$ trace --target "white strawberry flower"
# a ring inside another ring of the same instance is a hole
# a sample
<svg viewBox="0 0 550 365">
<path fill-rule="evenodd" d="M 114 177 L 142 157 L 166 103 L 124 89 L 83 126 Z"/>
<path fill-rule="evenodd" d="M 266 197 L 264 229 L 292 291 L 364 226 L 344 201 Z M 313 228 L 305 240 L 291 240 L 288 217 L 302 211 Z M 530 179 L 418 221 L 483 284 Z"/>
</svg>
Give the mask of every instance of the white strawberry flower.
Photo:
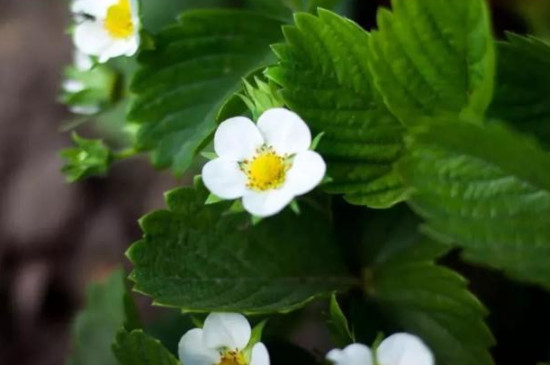
<svg viewBox="0 0 550 365">
<path fill-rule="evenodd" d="M 132 56 L 137 52 L 140 40 L 139 33 L 140 24 L 138 12 L 138 0 L 75 0 L 72 5 L 72 11 L 76 18 L 77 23 L 73 35 L 73 40 L 77 48 L 84 53 L 91 56 L 97 56 L 99 62 L 103 63 L 114 57 L 123 56 Z"/>
<path fill-rule="evenodd" d="M 257 124 L 245 117 L 230 118 L 219 125 L 214 138 L 214 149 L 218 157 L 205 165 L 202 170 L 202 178 L 206 187 L 216 196 L 222 199 L 242 199 L 244 208 L 254 216 L 265 217 L 278 213 L 296 197 L 307 193 L 312 190 L 322 181 L 326 171 L 326 164 L 319 154 L 309 149 L 312 142 L 311 133 L 305 122 L 295 113 L 283 108 L 272 108 L 263 113 L 259 118 Z"/>
<path fill-rule="evenodd" d="M 429 365 L 434 365 L 434 358 L 432 353 L 427 346 L 423 343 L 421 339 L 413 335 L 405 333 L 397 333 L 385 339 L 377 348 L 374 355 L 369 347 L 362 344 L 351 344 L 342 350 L 338 349 L 331 350 L 326 356 L 327 360 L 331 361 L 334 365 Z"/>
<path fill-rule="evenodd" d="M 211 313 L 205 320 L 203 328 L 195 328 L 184 334 L 179 343 L 178 350 L 180 361 L 186 365 L 270 365 L 270 360 L 268 352 L 264 344 L 260 342 L 250 344 L 252 333 L 251 325 L 243 315 L 235 313 Z"/>
</svg>

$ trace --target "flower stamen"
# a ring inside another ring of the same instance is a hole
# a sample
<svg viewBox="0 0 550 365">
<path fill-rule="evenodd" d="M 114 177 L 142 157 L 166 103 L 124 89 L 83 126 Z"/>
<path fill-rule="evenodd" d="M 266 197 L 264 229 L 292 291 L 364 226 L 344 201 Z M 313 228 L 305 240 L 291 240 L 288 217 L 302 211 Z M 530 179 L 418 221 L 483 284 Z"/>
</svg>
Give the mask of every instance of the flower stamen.
<svg viewBox="0 0 550 365">
<path fill-rule="evenodd" d="M 217 364 L 214 365 L 248 365 L 248 364 L 244 356 L 241 352 L 233 351 L 228 351 L 222 354 L 222 356 L 221 361 Z"/>
<path fill-rule="evenodd" d="M 286 174 L 290 167 L 286 157 L 278 155 L 270 146 L 264 146 L 258 150 L 256 156 L 251 160 L 246 160 L 241 163 L 241 170 L 248 176 L 247 187 L 250 189 L 258 191 L 265 191 L 278 188 L 285 182 Z"/>
<path fill-rule="evenodd" d="M 134 31 L 134 25 L 132 19 L 132 14 L 130 2 L 129 0 L 119 0 L 118 3 L 113 5 L 108 8 L 104 26 L 108 33 L 114 38 L 126 38 L 132 35 Z"/>
</svg>

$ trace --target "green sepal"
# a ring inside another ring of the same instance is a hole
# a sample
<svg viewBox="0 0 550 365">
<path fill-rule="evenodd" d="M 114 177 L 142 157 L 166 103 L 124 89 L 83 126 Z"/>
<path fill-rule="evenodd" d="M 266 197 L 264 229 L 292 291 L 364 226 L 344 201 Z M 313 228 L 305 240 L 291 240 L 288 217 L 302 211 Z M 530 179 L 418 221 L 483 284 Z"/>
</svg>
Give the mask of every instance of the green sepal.
<svg viewBox="0 0 550 365">
<path fill-rule="evenodd" d="M 251 112 L 254 120 L 256 120 L 266 111 L 273 108 L 284 107 L 284 102 L 279 94 L 279 88 L 274 82 L 270 81 L 266 82 L 256 76 L 252 79 L 253 83 L 243 78 L 243 93 L 239 95 Z"/>
<path fill-rule="evenodd" d="M 323 137 L 325 134 L 325 132 L 319 132 L 314 138 L 309 149 L 313 151 L 316 150 Z"/>
<path fill-rule="evenodd" d="M 210 152 L 203 151 L 200 155 L 209 160 L 213 160 L 218 158 L 218 155 L 214 152 Z"/>
<path fill-rule="evenodd" d="M 212 194 L 209 194 L 204 204 L 207 205 L 219 203 L 225 201 L 227 201 L 226 200 L 219 197 L 211 193 Z"/>
<path fill-rule="evenodd" d="M 248 359 L 250 359 L 253 347 L 259 342 L 261 342 L 262 335 L 266 324 L 267 324 L 267 320 L 263 320 L 255 326 L 252 330 L 251 337 L 248 344 L 247 345 L 243 351 L 244 356 Z"/>
<path fill-rule="evenodd" d="M 331 336 L 332 340 L 337 347 L 345 347 L 351 343 L 355 342 L 355 336 L 352 330 L 350 329 L 348 321 L 341 308 L 337 300 L 336 294 L 333 293 L 330 300 L 329 309 L 329 317 L 327 320 L 327 325 L 329 329 Z"/>
<path fill-rule="evenodd" d="M 113 160 L 113 154 L 104 144 L 102 140 L 92 140 L 79 137 L 76 133 L 72 133 L 72 138 L 76 146 L 74 147 L 65 149 L 60 152 L 60 156 L 65 162 L 62 170 L 68 182 L 75 182 L 91 176 L 102 176 L 106 174 Z"/>
</svg>

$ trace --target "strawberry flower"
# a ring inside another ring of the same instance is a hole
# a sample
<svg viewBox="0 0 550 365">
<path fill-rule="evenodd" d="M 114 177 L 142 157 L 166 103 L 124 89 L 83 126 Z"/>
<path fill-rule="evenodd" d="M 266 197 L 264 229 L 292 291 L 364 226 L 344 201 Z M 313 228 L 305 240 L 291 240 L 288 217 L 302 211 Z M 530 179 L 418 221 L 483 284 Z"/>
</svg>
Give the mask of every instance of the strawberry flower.
<svg viewBox="0 0 550 365">
<path fill-rule="evenodd" d="M 180 361 L 186 365 L 269 365 L 270 361 L 268 352 L 264 344 L 260 342 L 252 343 L 252 330 L 250 324 L 243 315 L 235 313 L 211 313 L 205 320 L 203 328 L 195 328 L 184 334 L 179 343 L 178 349 Z"/>
<path fill-rule="evenodd" d="M 222 199 L 242 199 L 243 207 L 254 216 L 265 217 L 278 213 L 296 197 L 307 193 L 312 190 L 322 181 L 326 171 L 326 164 L 319 154 L 310 150 L 312 140 L 310 130 L 304 121 L 295 113 L 283 108 L 272 108 L 263 113 L 259 118 L 257 124 L 245 117 L 231 118 L 221 123 L 215 134 L 214 148 L 218 158 L 209 162 L 203 167 L 202 176 L 205 185 L 211 193 Z"/>
</svg>

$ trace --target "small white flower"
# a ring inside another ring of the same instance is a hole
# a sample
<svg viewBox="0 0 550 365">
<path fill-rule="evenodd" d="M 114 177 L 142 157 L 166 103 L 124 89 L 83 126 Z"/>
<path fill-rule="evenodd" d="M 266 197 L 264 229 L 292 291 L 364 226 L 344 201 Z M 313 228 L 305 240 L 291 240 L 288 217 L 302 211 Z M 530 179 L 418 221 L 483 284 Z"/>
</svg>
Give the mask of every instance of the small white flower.
<svg viewBox="0 0 550 365">
<path fill-rule="evenodd" d="M 242 198 L 244 208 L 254 216 L 265 217 L 278 213 L 296 197 L 312 190 L 322 181 L 326 171 L 325 162 L 319 154 L 309 150 L 312 142 L 310 130 L 304 121 L 296 114 L 284 108 L 273 108 L 265 112 L 259 117 L 257 125 L 246 117 L 237 117 L 229 119 L 220 124 L 215 134 L 214 148 L 218 158 L 209 162 L 203 167 L 202 176 L 205 186 L 216 196 L 223 199 L 235 199 Z"/>
<path fill-rule="evenodd" d="M 260 342 L 254 344 L 250 352 L 245 351 L 250 341 L 252 332 L 249 322 L 243 315 L 234 313 L 212 313 L 206 318 L 203 329 L 198 328 L 193 329 L 184 334 L 179 343 L 178 349 L 180 361 L 186 365 L 269 365 L 270 361 L 268 352 L 264 344 Z"/>
<path fill-rule="evenodd" d="M 334 365 L 371 365 L 375 364 L 380 365 L 434 365 L 434 359 L 433 355 L 427 346 L 418 337 L 405 333 L 397 333 L 385 339 L 376 350 L 376 363 L 372 352 L 367 346 L 360 344 L 354 344 L 347 346 L 344 350 L 337 349 L 331 350 L 326 356 L 327 360 L 331 361 Z"/>
<path fill-rule="evenodd" d="M 77 24 L 74 30 L 73 39 L 76 46 L 79 50 L 88 55 L 97 56 L 100 63 L 104 63 L 111 58 L 121 56 L 133 56 L 139 48 L 139 21 L 137 0 L 75 0 L 72 5 L 72 11 L 76 18 Z"/>
</svg>

